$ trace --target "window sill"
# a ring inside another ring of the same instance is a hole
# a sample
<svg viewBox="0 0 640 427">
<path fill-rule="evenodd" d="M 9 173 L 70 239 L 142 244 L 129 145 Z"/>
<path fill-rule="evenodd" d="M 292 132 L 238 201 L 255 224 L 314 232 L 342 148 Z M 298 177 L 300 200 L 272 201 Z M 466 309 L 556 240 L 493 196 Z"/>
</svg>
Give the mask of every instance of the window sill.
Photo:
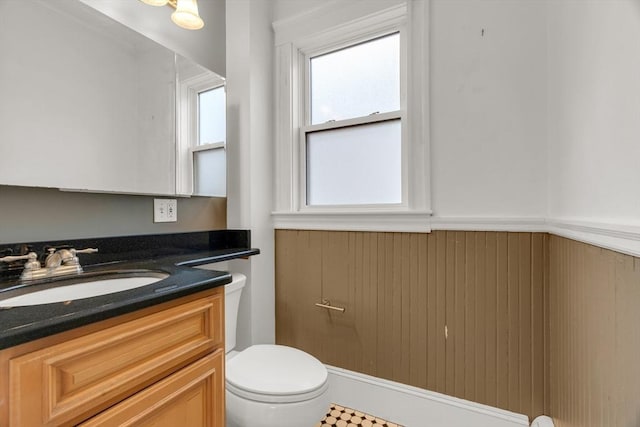
<svg viewBox="0 0 640 427">
<path fill-rule="evenodd" d="M 347 231 L 407 232 L 431 232 L 431 211 L 352 211 L 350 212 L 272 212 L 274 229 L 326 230 Z"/>
</svg>

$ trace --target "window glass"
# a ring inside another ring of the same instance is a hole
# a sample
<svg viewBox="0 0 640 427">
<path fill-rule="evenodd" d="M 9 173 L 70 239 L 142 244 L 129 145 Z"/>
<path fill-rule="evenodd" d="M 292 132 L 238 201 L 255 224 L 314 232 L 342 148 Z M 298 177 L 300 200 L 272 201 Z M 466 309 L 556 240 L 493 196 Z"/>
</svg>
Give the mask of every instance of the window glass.
<svg viewBox="0 0 640 427">
<path fill-rule="evenodd" d="M 202 92 L 198 94 L 198 145 L 201 145 L 213 143 L 224 142 L 226 133 L 226 106 L 224 86 Z"/>
<path fill-rule="evenodd" d="M 224 147 L 194 152 L 194 181 L 195 183 L 194 194 L 205 196 L 215 196 L 224 197 L 226 194 L 226 153 Z"/>
<path fill-rule="evenodd" d="M 315 132 L 307 134 L 307 205 L 352 205 L 375 204 L 393 204 L 402 202 L 401 161 L 401 121 L 397 119 L 369 124 Z"/>
<path fill-rule="evenodd" d="M 341 120 L 369 115 L 376 112 L 380 113 L 400 110 L 400 37 L 398 33 L 386 36 L 311 58 L 310 63 L 310 72 L 311 124 L 324 123 L 333 120 Z"/>
</svg>

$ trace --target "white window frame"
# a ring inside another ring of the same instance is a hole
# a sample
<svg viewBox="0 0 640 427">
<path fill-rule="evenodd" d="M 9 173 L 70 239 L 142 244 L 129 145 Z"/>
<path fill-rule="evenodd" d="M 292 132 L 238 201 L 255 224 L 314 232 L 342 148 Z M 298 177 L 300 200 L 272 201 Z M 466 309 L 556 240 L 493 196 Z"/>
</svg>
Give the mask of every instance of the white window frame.
<svg viewBox="0 0 640 427">
<path fill-rule="evenodd" d="M 299 134 L 300 156 L 299 161 L 300 169 L 299 204 L 301 212 L 329 212 L 339 210 L 357 210 L 366 211 L 383 209 L 396 210 L 406 210 L 408 197 L 407 184 L 407 157 L 406 106 L 406 64 L 407 60 L 406 43 L 406 28 L 404 24 L 397 26 L 393 25 L 375 32 L 367 32 L 356 38 L 351 37 L 338 43 L 311 49 L 300 49 L 300 62 L 304 64 L 301 79 L 304 83 L 304 90 L 300 91 L 299 105 L 304 111 L 304 120 L 299 127 Z M 306 166 L 308 161 L 306 152 L 307 142 L 307 134 L 320 131 L 343 129 L 348 127 L 382 122 L 396 119 L 400 119 L 402 132 L 401 141 L 401 150 L 402 160 L 401 171 L 401 185 L 402 191 L 400 204 L 365 204 L 315 205 L 311 206 L 307 204 L 308 196 L 307 191 L 308 187 Z M 397 33 L 400 37 L 400 110 L 317 124 L 311 124 L 311 75 L 310 62 L 312 58 L 342 49 L 351 47 Z"/>
<path fill-rule="evenodd" d="M 429 156 L 428 123 L 428 0 L 389 0 L 385 2 L 329 2 L 324 6 L 300 16 L 274 23 L 276 51 L 276 99 L 275 208 L 273 214 L 274 228 L 381 231 L 430 231 Z M 310 57 L 389 34 L 400 31 L 401 49 L 401 64 L 401 108 L 399 112 L 378 114 L 374 120 L 379 121 L 400 116 L 402 123 L 402 204 L 319 206 L 307 206 L 306 201 L 306 172 L 305 133 L 311 130 L 328 129 L 349 124 L 368 122 L 367 118 L 358 118 L 324 124 L 310 125 L 308 95 L 308 63 Z"/>
<path fill-rule="evenodd" d="M 177 120 L 176 157 L 177 161 L 176 186 L 176 194 L 183 196 L 195 195 L 194 170 L 194 152 L 212 150 L 226 149 L 226 140 L 202 145 L 198 145 L 199 139 L 198 114 L 199 116 L 198 95 L 203 92 L 225 86 L 225 79 L 211 73 L 205 73 L 190 78 L 177 81 Z"/>
</svg>

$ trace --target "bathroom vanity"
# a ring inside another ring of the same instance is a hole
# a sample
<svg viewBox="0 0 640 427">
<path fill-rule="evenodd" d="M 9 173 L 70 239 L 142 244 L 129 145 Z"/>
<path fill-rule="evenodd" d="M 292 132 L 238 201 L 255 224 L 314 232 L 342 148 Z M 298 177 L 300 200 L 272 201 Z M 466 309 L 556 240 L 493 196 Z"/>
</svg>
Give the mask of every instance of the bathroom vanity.
<svg viewBox="0 0 640 427">
<path fill-rule="evenodd" d="M 259 250 L 250 248 L 248 231 L 224 231 L 84 240 L 71 242 L 76 247 L 103 246 L 102 253 L 82 255 L 87 276 L 116 271 L 164 271 L 169 276 L 152 284 L 134 289 L 88 298 L 47 304 L 0 309 L 0 426 L 111 426 L 115 425 L 196 426 L 224 426 L 224 284 L 231 282 L 231 275 L 226 272 L 197 269 L 190 267 L 257 254 Z M 59 281 L 48 281 L 33 285 L 22 285 L 10 268 L 5 265 L 0 286 L 0 303 L 7 296 L 30 287 L 47 287 Z M 29 244 L 37 251 L 42 243 Z M 57 246 L 62 242 L 46 242 Z"/>
<path fill-rule="evenodd" d="M 88 426 L 141 425 L 152 424 L 156 426 L 224 426 L 224 336 L 224 288 L 220 287 L 176 300 L 0 351 L 0 393 L 3 397 L 0 415 L 0 424 L 11 426 L 40 426 L 77 425 Z"/>
</svg>

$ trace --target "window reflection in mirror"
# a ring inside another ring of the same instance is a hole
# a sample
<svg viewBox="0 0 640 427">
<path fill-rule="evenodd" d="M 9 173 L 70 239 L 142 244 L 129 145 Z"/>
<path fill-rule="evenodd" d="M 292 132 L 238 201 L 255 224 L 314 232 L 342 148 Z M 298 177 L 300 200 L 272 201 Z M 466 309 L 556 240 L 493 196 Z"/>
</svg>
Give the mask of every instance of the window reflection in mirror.
<svg viewBox="0 0 640 427">
<path fill-rule="evenodd" d="M 226 99 L 224 79 L 205 69 L 185 62 L 183 58 L 178 57 L 177 63 L 178 71 L 178 147 L 181 154 L 182 182 L 182 191 L 186 193 L 192 190 L 192 195 L 226 197 Z"/>
<path fill-rule="evenodd" d="M 225 150 L 226 136 L 226 103 L 225 86 L 215 88 L 198 92 L 198 149 L 193 151 L 194 185 L 194 194 L 198 195 L 219 196 L 226 196 L 226 154 Z"/>
</svg>

